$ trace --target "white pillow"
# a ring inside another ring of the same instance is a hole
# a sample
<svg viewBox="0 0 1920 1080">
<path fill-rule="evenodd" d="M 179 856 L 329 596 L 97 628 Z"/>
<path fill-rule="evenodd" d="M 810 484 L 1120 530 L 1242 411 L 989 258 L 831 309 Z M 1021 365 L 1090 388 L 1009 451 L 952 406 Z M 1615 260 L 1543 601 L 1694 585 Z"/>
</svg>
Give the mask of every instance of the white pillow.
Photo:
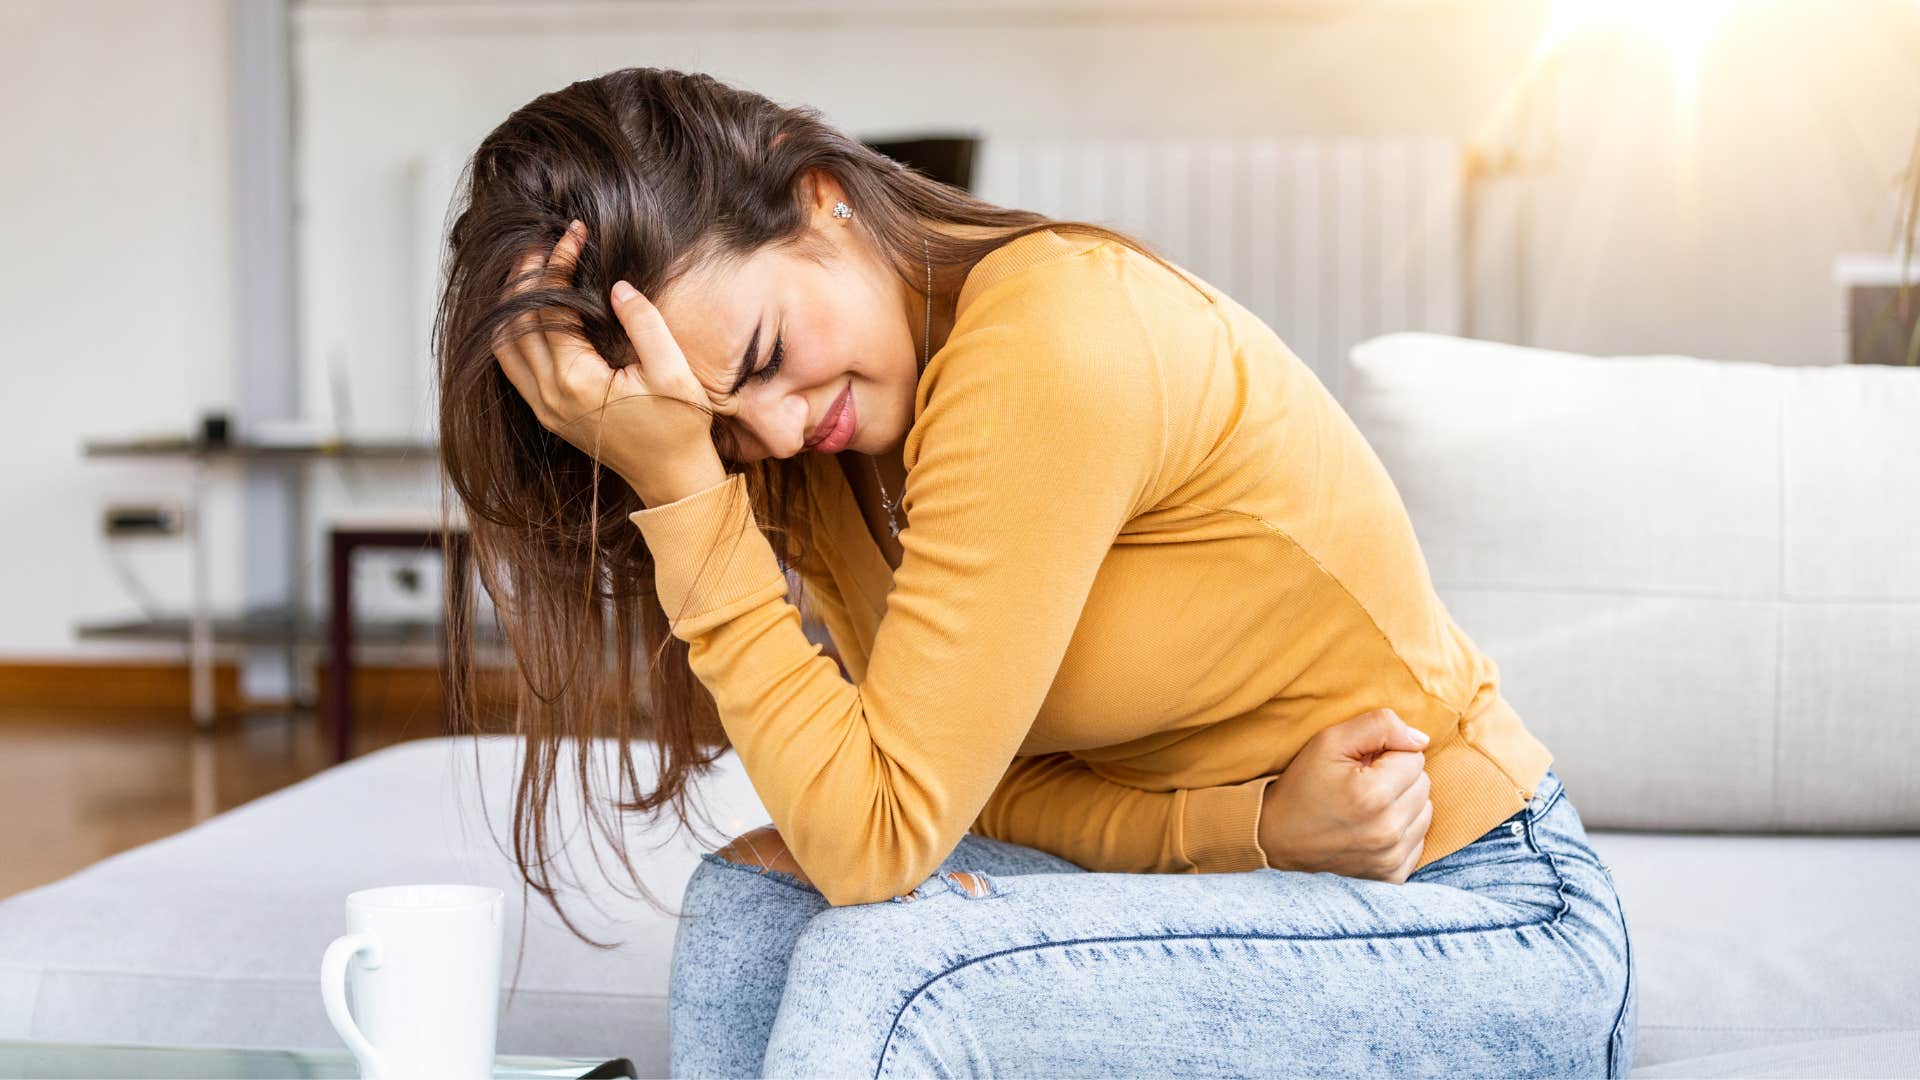
<svg viewBox="0 0 1920 1080">
<path fill-rule="evenodd" d="M 1341 377 L 1341 400 L 1391 474 L 1407 506 L 1437 587 L 1459 625 L 1500 665 L 1506 695 L 1545 743 L 1590 826 L 1667 829 L 1912 830 L 1920 827 L 1920 468 L 1920 369 L 1877 366 L 1794 367 L 1671 356 L 1600 358 L 1427 334 L 1378 336 L 1353 348 Z"/>
</svg>

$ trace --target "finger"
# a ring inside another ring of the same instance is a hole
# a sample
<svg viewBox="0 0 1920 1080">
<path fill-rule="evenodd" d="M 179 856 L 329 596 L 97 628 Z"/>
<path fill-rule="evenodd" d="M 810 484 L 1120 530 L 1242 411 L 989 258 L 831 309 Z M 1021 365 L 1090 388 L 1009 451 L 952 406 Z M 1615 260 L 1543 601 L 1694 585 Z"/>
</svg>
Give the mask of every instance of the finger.
<svg viewBox="0 0 1920 1080">
<path fill-rule="evenodd" d="M 627 339 L 634 343 L 634 356 L 644 372 L 649 358 L 666 356 L 666 350 L 675 350 L 680 347 L 666 327 L 666 319 L 647 297 L 628 282 L 612 281 L 612 311 Z"/>
<path fill-rule="evenodd" d="M 1396 868 L 1396 880 L 1403 883 L 1414 871 L 1423 855 L 1433 811 L 1431 801 L 1425 804 L 1416 820 L 1411 824 L 1407 834 L 1408 840 L 1408 848 L 1406 856 Z"/>
<path fill-rule="evenodd" d="M 1416 752 L 1393 750 L 1382 751 L 1367 770 L 1371 774 L 1383 793 L 1397 799 L 1419 782 L 1425 774 L 1425 756 Z"/>
<path fill-rule="evenodd" d="M 1392 710 L 1383 708 L 1369 711 L 1325 729 L 1322 733 L 1339 753 L 1351 759 L 1367 758 L 1397 744 L 1397 737 L 1404 727 L 1403 723 Z"/>
<path fill-rule="evenodd" d="M 503 329 L 496 338 L 492 350 L 494 356 L 503 373 L 514 388 L 538 414 L 543 404 L 540 387 L 521 347 L 521 339 L 513 339 Z"/>
<path fill-rule="evenodd" d="M 502 295 L 502 300 L 508 300 L 524 289 L 530 287 L 528 283 L 530 276 L 538 272 L 537 256 L 529 255 L 518 262 L 509 277 Z M 517 319 L 500 326 L 490 342 L 491 349 L 497 354 L 514 346 L 515 340 L 519 335 L 521 323 Z"/>
<path fill-rule="evenodd" d="M 1431 780 L 1423 769 L 1413 781 L 1397 794 L 1388 812 L 1390 820 L 1402 824 L 1403 828 L 1410 828 L 1414 820 L 1420 814 L 1423 803 L 1430 803 Z"/>
<path fill-rule="evenodd" d="M 532 371 L 516 346 L 507 345 L 495 349 L 494 355 L 501 369 L 514 389 L 535 411 L 536 417 L 540 417 L 544 405 L 539 385 Z"/>
<path fill-rule="evenodd" d="M 537 392 L 548 401 L 553 400 L 556 387 L 553 380 L 554 359 L 543 331 L 539 310 L 523 313 L 507 324 L 503 332 L 506 339 L 502 346 L 495 347 L 497 355 L 502 348 L 517 350 L 523 369 L 535 384 Z M 512 297 L 545 284 L 546 254 L 536 251 L 522 257 L 516 265 L 513 278 L 509 283 L 506 295 Z"/>
<path fill-rule="evenodd" d="M 1396 751 L 1385 751 L 1372 764 L 1354 769 L 1351 775 L 1350 804 L 1365 820 L 1376 820 L 1392 811 L 1393 807 L 1418 780 L 1423 773 L 1424 758 L 1420 755 Z"/>
<path fill-rule="evenodd" d="M 1382 737 L 1381 747 L 1387 749 L 1416 750 L 1424 749 L 1430 740 L 1426 733 L 1410 725 L 1396 712 L 1390 708 L 1382 708 L 1364 715 L 1375 718 L 1375 726 L 1369 730 L 1379 731 L 1378 720 L 1384 718 L 1387 724 Z"/>
<path fill-rule="evenodd" d="M 547 351 L 554 383 L 562 388 L 571 385 L 568 375 L 585 354 L 591 355 L 594 364 L 603 370 L 606 365 L 582 338 L 559 326 L 543 324 L 542 335 Z M 540 280 L 544 287 L 557 290 L 569 288 L 586 238 L 586 226 L 576 219 L 571 221 L 546 261 Z"/>
<path fill-rule="evenodd" d="M 571 330 L 556 325 L 543 328 L 541 335 L 547 354 L 548 378 L 554 393 L 567 400 L 572 411 L 598 406 L 610 383 L 612 368 L 587 341 Z M 587 238 L 586 225 L 577 219 L 571 222 L 546 261 L 541 280 L 544 287 L 558 289 L 569 288 Z"/>
<path fill-rule="evenodd" d="M 582 222 L 574 219 L 569 225 L 553 248 L 546 262 L 542 280 L 543 285 L 550 288 L 564 288 L 570 286 L 579 255 L 584 246 L 587 230 Z"/>
<path fill-rule="evenodd" d="M 522 315 L 501 327 L 491 343 L 492 351 L 506 374 L 517 390 L 525 396 L 535 394 L 539 388 L 533 382 L 533 374 L 528 358 L 523 354 L 530 325 Z M 520 260 L 510 278 L 505 296 L 510 297 L 530 287 L 530 282 L 539 269 L 538 255 L 530 255 Z"/>
</svg>

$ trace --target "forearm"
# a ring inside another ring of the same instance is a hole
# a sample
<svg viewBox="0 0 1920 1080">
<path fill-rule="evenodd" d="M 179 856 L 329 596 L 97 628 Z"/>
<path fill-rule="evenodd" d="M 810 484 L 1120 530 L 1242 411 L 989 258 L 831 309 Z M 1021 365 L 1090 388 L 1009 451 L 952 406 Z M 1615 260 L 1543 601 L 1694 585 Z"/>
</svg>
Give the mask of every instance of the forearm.
<svg viewBox="0 0 1920 1080">
<path fill-rule="evenodd" d="M 983 835 L 1048 851 L 1094 871 L 1148 873 L 1207 873 L 1257 869 L 1267 865 L 1258 846 L 1259 812 L 1268 777 L 1234 785 L 1155 792 L 1111 781 L 1071 754 L 1057 753 L 1016 759 L 973 827 Z"/>
</svg>

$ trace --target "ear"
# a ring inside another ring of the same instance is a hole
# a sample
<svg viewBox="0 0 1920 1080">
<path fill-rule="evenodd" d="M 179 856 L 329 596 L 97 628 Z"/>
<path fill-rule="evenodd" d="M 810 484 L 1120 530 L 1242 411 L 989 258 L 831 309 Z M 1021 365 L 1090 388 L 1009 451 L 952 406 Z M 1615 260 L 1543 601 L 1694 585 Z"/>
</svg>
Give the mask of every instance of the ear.
<svg viewBox="0 0 1920 1080">
<path fill-rule="evenodd" d="M 827 169 L 815 166 L 802 173 L 799 181 L 802 193 L 817 214 L 830 214 L 835 202 L 846 201 L 846 194 L 844 189 Z"/>
</svg>

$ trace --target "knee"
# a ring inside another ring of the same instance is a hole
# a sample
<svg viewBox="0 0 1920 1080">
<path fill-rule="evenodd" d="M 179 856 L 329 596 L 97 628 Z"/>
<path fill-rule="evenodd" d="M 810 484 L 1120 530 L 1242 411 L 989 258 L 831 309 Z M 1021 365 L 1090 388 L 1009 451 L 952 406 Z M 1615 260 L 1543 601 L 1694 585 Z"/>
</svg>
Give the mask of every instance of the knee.
<svg viewBox="0 0 1920 1080">
<path fill-rule="evenodd" d="M 991 890 L 986 878 L 982 875 L 965 871 L 955 871 L 947 873 L 949 880 L 962 889 L 971 897 L 983 897 L 989 895 Z"/>
<path fill-rule="evenodd" d="M 716 852 L 719 857 L 738 865 L 779 871 L 792 875 L 804 884 L 811 884 L 789 848 L 773 825 L 769 824 L 740 835 Z"/>
<path fill-rule="evenodd" d="M 760 869 L 768 869 L 790 874 L 803 884 L 812 885 L 775 826 L 768 824 L 736 837 L 715 853 L 719 857 L 737 865 Z M 967 871 L 947 871 L 942 875 L 955 887 L 970 897 L 984 897 L 992 894 L 992 888 L 985 875 Z M 904 902 L 915 898 L 916 892 L 894 898 Z"/>
</svg>

